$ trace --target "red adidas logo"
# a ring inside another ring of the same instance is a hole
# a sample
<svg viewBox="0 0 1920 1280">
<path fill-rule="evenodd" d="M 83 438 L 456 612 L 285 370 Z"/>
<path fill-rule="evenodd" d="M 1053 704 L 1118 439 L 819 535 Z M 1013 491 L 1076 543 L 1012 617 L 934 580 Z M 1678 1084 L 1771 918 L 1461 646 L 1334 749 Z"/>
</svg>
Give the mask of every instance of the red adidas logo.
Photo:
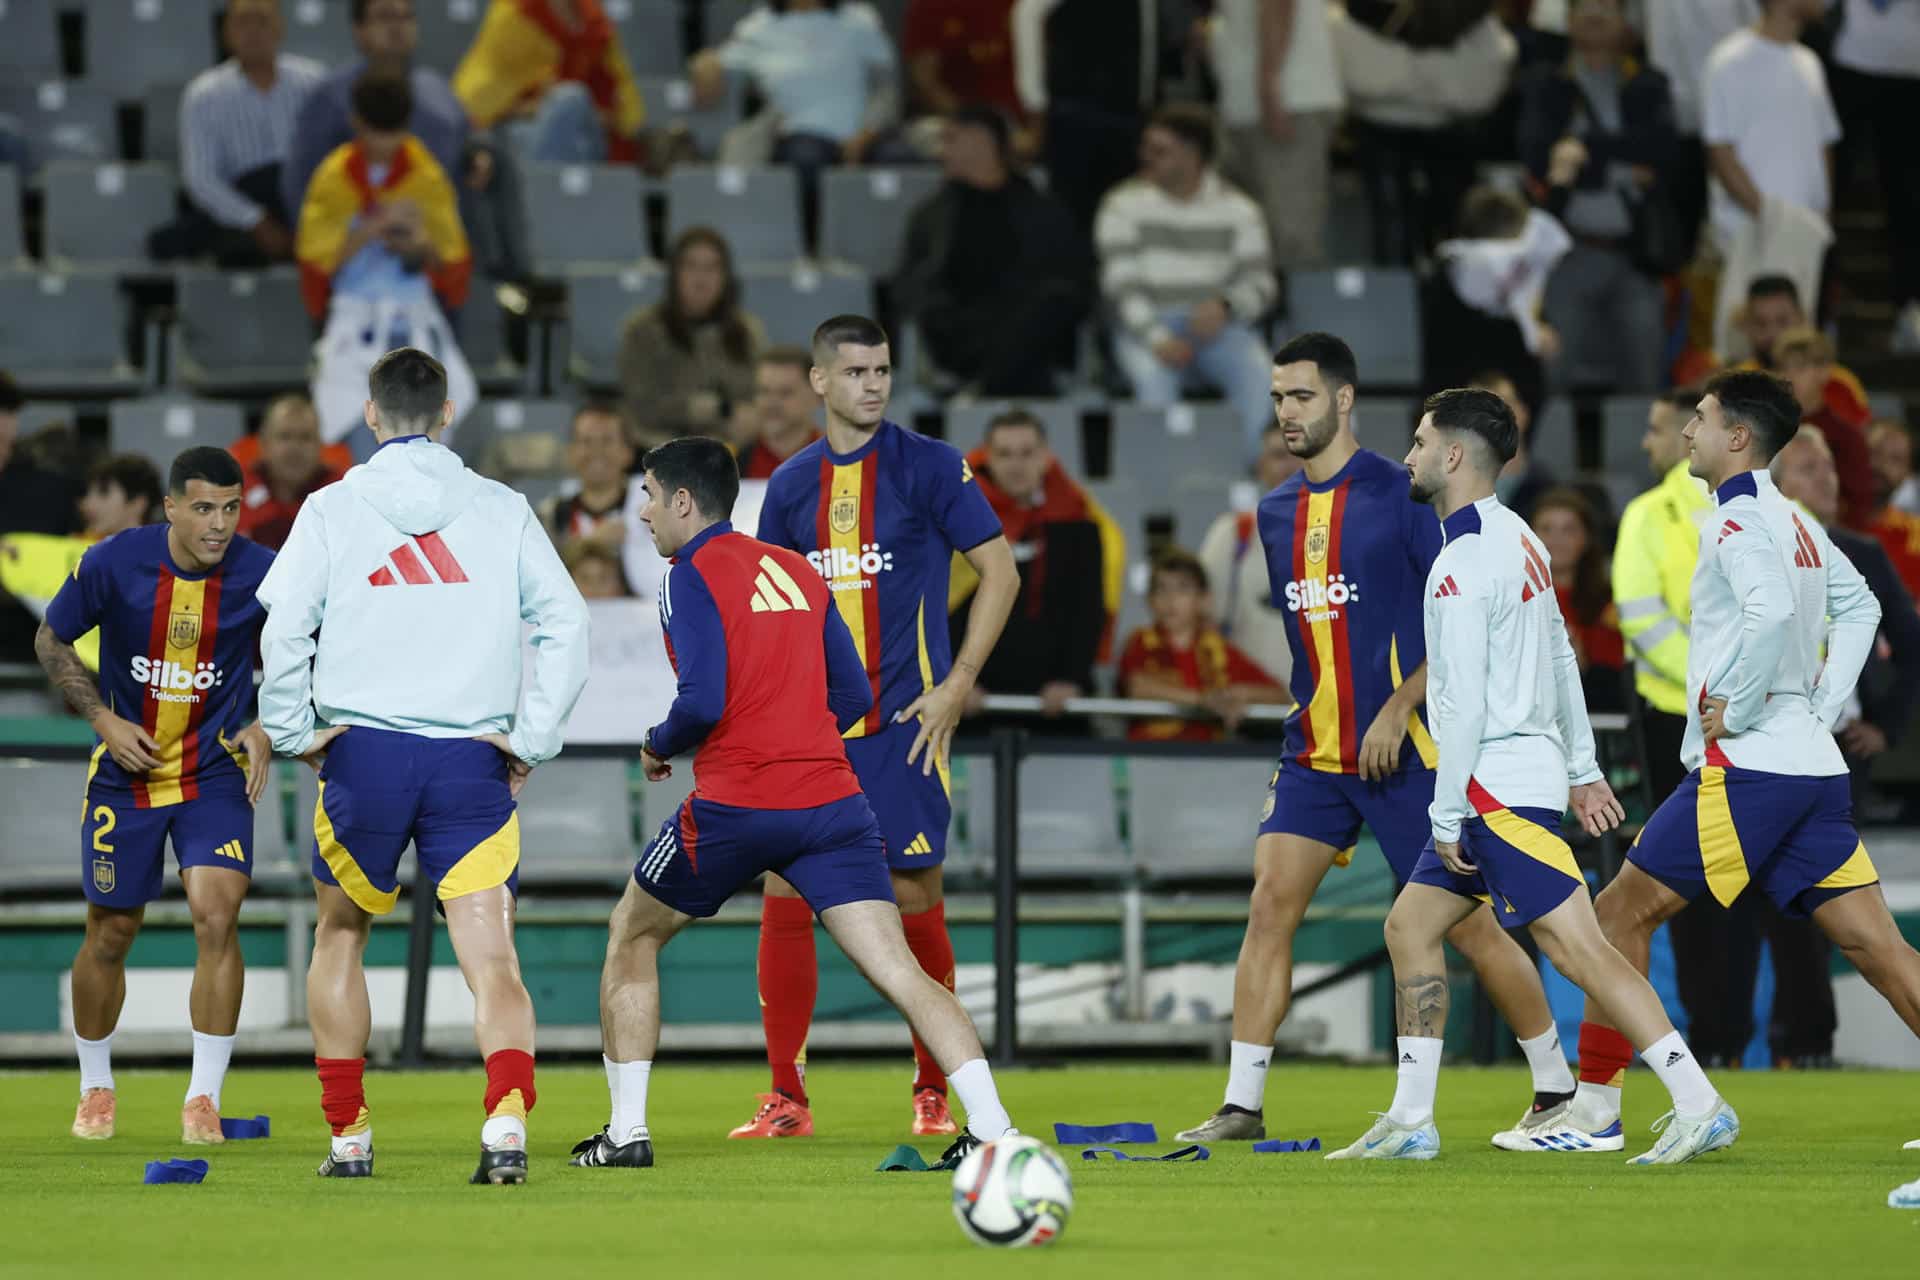
<svg viewBox="0 0 1920 1280">
<path fill-rule="evenodd" d="M 1449 574 L 1442 580 L 1438 589 L 1434 594 L 1435 599 L 1460 596 L 1461 592 L 1454 580 Z"/>
<path fill-rule="evenodd" d="M 1526 563 L 1524 568 L 1529 584 L 1522 589 L 1522 603 L 1530 601 L 1535 595 L 1550 591 L 1552 584 L 1549 570 L 1538 551 L 1531 542 L 1523 538 L 1522 546 Z"/>
<path fill-rule="evenodd" d="M 409 585 L 461 584 L 469 581 L 458 561 L 436 532 L 428 532 L 402 543 L 390 553 L 387 563 L 368 575 L 368 582 L 375 587 L 404 584 Z"/>
<path fill-rule="evenodd" d="M 1716 542 L 1723 542 L 1730 534 L 1740 532 L 1742 527 L 1730 519 L 1724 522 Z"/>
<path fill-rule="evenodd" d="M 1796 514 L 1792 516 L 1796 537 L 1796 549 L 1793 563 L 1799 568 L 1820 568 L 1822 563 L 1817 547 Z"/>
</svg>

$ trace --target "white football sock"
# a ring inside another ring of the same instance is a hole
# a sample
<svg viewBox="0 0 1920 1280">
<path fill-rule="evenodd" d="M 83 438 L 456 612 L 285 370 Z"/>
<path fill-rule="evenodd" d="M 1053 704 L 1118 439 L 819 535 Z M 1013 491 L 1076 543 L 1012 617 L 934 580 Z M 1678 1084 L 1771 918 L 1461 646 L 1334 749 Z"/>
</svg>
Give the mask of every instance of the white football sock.
<svg viewBox="0 0 1920 1280">
<path fill-rule="evenodd" d="M 204 1094 L 211 1099 L 216 1111 L 220 1108 L 222 1087 L 229 1065 L 236 1037 L 232 1035 L 222 1036 L 206 1034 L 196 1030 L 192 1032 L 193 1040 L 192 1066 L 186 1101 Z"/>
<path fill-rule="evenodd" d="M 1531 1039 L 1517 1038 L 1517 1042 L 1527 1059 L 1532 1072 L 1534 1090 L 1539 1093 L 1563 1094 L 1575 1092 L 1575 1081 L 1567 1062 L 1556 1027 L 1550 1027 L 1547 1031 Z"/>
<path fill-rule="evenodd" d="M 608 1126 L 610 1132 L 619 1101 L 619 1065 L 603 1053 L 603 1063 L 610 1100 L 610 1106 Z"/>
<path fill-rule="evenodd" d="M 1235 1040 L 1230 1043 L 1229 1077 L 1224 1102 L 1254 1113 L 1262 1110 L 1268 1071 L 1274 1050 L 1272 1044 L 1262 1045 Z"/>
<path fill-rule="evenodd" d="M 358 1133 L 347 1135 L 330 1135 L 331 1153 L 337 1160 L 350 1148 L 356 1146 L 369 1155 L 372 1150 L 372 1130 L 370 1124 Z"/>
<path fill-rule="evenodd" d="M 1676 1114 L 1681 1118 L 1695 1119 L 1711 1113 L 1719 1103 L 1719 1097 L 1678 1031 L 1673 1031 L 1641 1052 L 1641 1057 L 1669 1090 Z"/>
<path fill-rule="evenodd" d="M 89 1090 L 102 1088 L 111 1090 L 115 1087 L 111 1066 L 111 1047 L 113 1036 L 112 1032 L 98 1040 L 88 1040 L 75 1033 L 74 1038 L 80 1070 L 80 1092 L 83 1097 Z"/>
<path fill-rule="evenodd" d="M 983 1141 L 995 1140 L 1006 1134 L 1012 1127 L 1010 1117 L 1001 1102 L 987 1061 L 982 1057 L 962 1064 L 947 1074 L 950 1084 L 959 1097 L 967 1117 L 966 1130 Z"/>
<path fill-rule="evenodd" d="M 648 1060 L 623 1063 L 608 1062 L 613 1104 L 608 1129 L 610 1140 L 619 1146 L 650 1137 L 646 1119 L 647 1098 L 652 1062 Z"/>
<path fill-rule="evenodd" d="M 1589 1128 L 1596 1131 L 1607 1127 L 1620 1118 L 1622 1087 L 1581 1081 L 1577 1086 L 1574 1108 L 1575 1115 Z"/>
<path fill-rule="evenodd" d="M 1396 1124 L 1412 1127 L 1431 1121 L 1444 1042 L 1441 1038 L 1401 1036 L 1397 1038 L 1398 1076 L 1395 1097 L 1386 1116 Z"/>
<path fill-rule="evenodd" d="M 510 1114 L 490 1116 L 483 1124 L 481 1136 L 482 1145 L 489 1148 L 499 1146 L 511 1136 L 517 1137 L 519 1147 L 524 1151 L 527 1137 L 524 1117 Z"/>
</svg>

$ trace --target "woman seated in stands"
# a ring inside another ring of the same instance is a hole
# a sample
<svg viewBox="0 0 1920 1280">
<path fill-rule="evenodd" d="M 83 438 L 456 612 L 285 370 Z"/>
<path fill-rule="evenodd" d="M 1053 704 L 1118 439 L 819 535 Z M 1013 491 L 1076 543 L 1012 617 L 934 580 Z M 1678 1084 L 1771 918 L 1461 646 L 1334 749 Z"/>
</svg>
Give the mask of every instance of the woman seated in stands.
<svg viewBox="0 0 1920 1280">
<path fill-rule="evenodd" d="M 641 443 L 651 445 L 675 437 L 698 434 L 729 438 L 732 421 L 752 406 L 757 356 L 768 345 L 763 324 L 740 306 L 740 285 L 725 238 L 711 228 L 697 227 L 683 231 L 671 250 L 666 296 L 659 302 L 637 310 L 626 322 L 617 358 L 618 379 L 629 422 L 636 425 Z"/>
</svg>

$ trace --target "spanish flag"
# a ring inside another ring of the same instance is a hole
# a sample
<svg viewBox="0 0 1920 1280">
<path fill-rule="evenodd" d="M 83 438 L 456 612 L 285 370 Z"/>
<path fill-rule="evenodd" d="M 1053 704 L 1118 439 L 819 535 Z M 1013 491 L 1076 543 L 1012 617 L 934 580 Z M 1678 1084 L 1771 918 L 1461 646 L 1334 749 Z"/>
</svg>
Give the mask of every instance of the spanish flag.
<svg viewBox="0 0 1920 1280">
<path fill-rule="evenodd" d="M 357 219 L 382 202 L 411 199 L 422 211 L 426 237 L 436 259 L 427 275 L 445 307 L 456 308 L 466 300 L 472 268 L 470 252 L 459 215 L 455 192 L 445 173 L 422 143 L 409 135 L 377 186 L 371 180 L 367 158 L 358 141 L 341 145 L 324 160 L 312 178 L 300 214 L 295 250 L 301 273 L 303 297 L 309 311 L 316 320 L 325 318 L 334 275 L 344 264 L 345 249 Z"/>
<path fill-rule="evenodd" d="M 476 128 L 489 129 L 516 108 L 538 100 L 555 82 L 582 83 L 602 118 L 608 121 L 608 161 L 633 164 L 639 156 L 635 139 L 644 121 L 644 108 L 634 77 L 615 30 L 597 0 L 575 0 L 576 25 L 570 25 L 558 15 L 549 0 L 492 0 L 485 21 L 455 73 L 452 86 Z"/>
</svg>

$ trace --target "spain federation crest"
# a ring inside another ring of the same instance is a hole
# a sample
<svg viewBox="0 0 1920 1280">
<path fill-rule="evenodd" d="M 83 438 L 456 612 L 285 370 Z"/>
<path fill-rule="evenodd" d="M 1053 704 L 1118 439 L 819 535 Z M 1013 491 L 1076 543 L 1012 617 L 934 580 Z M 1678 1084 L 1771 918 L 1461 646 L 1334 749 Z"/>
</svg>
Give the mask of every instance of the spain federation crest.
<svg viewBox="0 0 1920 1280">
<path fill-rule="evenodd" d="M 201 619 L 197 612 L 173 612 L 170 616 L 168 632 L 168 646 L 177 649 L 185 649 L 197 646 L 200 638 L 201 630 Z"/>
<path fill-rule="evenodd" d="M 109 859 L 97 858 L 92 863 L 93 884 L 98 892 L 111 893 L 114 889 L 116 881 L 115 866 Z"/>
<path fill-rule="evenodd" d="M 1263 823 L 1272 818 L 1275 808 L 1275 795 L 1270 789 L 1264 802 L 1259 821 Z"/>
<path fill-rule="evenodd" d="M 829 512 L 831 528 L 836 532 L 844 535 L 854 532 L 858 526 L 860 513 L 860 497 L 856 494 L 839 494 L 832 499 Z"/>
<path fill-rule="evenodd" d="M 1323 563 L 1327 557 L 1330 541 L 1330 526 L 1324 522 L 1310 524 L 1305 538 L 1304 551 L 1306 562 L 1317 565 Z"/>
</svg>

